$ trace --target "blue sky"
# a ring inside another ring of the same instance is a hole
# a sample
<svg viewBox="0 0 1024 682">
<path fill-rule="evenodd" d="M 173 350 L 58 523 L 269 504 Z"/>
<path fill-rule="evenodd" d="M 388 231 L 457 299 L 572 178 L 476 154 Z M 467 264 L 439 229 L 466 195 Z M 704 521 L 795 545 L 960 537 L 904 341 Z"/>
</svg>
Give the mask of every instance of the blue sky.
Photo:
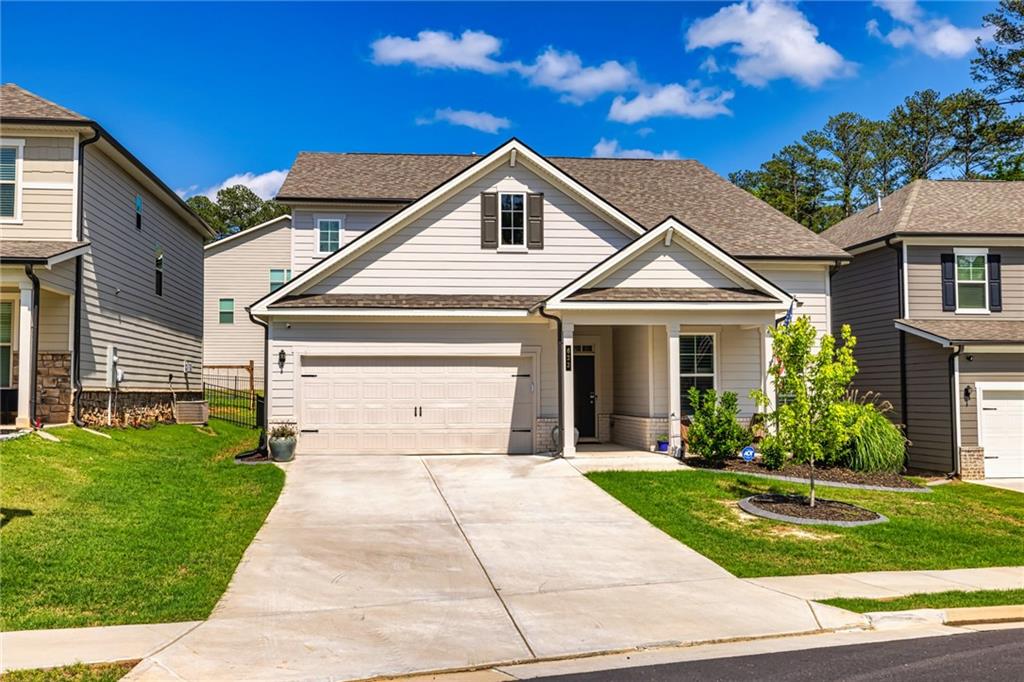
<svg viewBox="0 0 1024 682">
<path fill-rule="evenodd" d="M 843 109 L 880 118 L 915 89 L 934 88 L 946 93 L 970 86 L 969 62 L 982 17 L 995 3 L 835 2 L 763 2 L 624 4 L 403 4 L 265 3 L 101 4 L 3 3 L 0 31 L 0 76 L 99 121 L 173 187 L 194 193 L 212 190 L 232 176 L 250 174 L 248 182 L 264 196 L 274 190 L 298 151 L 486 152 L 513 134 L 546 155 L 658 154 L 699 159 L 721 174 L 757 165 L 774 151 Z"/>
</svg>

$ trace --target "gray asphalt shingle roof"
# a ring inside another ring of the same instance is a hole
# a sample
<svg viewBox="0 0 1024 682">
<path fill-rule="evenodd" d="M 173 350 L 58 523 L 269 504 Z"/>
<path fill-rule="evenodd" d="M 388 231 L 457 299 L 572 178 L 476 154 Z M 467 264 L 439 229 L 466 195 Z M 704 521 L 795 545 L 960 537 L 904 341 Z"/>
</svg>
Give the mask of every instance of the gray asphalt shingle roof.
<svg viewBox="0 0 1024 682">
<path fill-rule="evenodd" d="M 1024 320 L 982 319 L 965 319 L 946 318 L 942 319 L 898 319 L 898 323 L 944 339 L 951 344 L 982 343 L 1024 343 Z"/>
</svg>

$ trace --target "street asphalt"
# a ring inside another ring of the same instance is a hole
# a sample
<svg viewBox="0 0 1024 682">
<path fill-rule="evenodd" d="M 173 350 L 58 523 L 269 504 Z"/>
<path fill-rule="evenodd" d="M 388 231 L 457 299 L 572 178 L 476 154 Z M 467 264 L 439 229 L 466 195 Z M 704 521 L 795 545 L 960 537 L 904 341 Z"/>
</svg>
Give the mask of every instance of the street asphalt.
<svg viewBox="0 0 1024 682">
<path fill-rule="evenodd" d="M 539 678 L 545 682 L 673 682 L 681 680 L 719 681 L 818 681 L 822 680 L 911 682 L 918 680 L 932 682 L 975 680 L 1024 680 L 1024 629 L 1007 629 L 950 636 L 944 636 L 869 644 L 832 647 L 779 653 L 714 659 Z"/>
</svg>

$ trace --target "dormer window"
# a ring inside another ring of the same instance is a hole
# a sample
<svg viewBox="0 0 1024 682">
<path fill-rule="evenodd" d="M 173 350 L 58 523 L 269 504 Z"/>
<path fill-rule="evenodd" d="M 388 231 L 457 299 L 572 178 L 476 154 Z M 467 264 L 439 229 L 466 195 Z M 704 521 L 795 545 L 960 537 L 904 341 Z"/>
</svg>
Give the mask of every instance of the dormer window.
<svg viewBox="0 0 1024 682">
<path fill-rule="evenodd" d="M 500 223 L 500 245 L 505 246 L 525 246 L 525 231 L 526 195 L 522 193 L 501 193 L 499 197 L 500 205 L 499 217 Z"/>
<path fill-rule="evenodd" d="M 956 261 L 956 311 L 962 313 L 984 313 L 988 311 L 988 300 L 987 251 L 976 250 L 972 251 L 956 249 L 955 253 Z"/>
</svg>

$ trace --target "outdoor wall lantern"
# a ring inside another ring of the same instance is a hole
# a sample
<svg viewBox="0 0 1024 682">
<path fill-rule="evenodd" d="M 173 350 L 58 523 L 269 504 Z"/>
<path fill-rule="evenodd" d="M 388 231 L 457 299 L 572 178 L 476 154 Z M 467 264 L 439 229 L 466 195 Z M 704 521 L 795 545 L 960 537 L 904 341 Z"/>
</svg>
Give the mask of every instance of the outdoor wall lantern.
<svg viewBox="0 0 1024 682">
<path fill-rule="evenodd" d="M 965 404 L 969 404 L 971 398 L 972 392 L 972 387 L 969 385 L 965 386 L 963 392 Z"/>
<path fill-rule="evenodd" d="M 278 352 L 278 363 L 279 367 L 282 371 L 286 361 L 286 353 L 283 349 Z"/>
</svg>

